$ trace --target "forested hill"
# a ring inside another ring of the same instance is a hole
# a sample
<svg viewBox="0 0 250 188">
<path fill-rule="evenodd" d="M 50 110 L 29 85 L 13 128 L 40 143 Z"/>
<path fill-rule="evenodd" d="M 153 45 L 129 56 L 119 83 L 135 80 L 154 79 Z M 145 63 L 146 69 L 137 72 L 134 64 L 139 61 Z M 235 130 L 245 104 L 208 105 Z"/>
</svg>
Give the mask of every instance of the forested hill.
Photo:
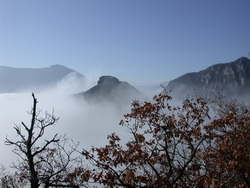
<svg viewBox="0 0 250 188">
<path fill-rule="evenodd" d="M 221 94 L 230 98 L 236 98 L 249 97 L 250 87 L 250 61 L 247 57 L 242 57 L 232 62 L 217 64 L 211 66 L 204 70 L 198 72 L 188 73 L 174 80 L 170 81 L 166 87 L 166 91 L 170 91 L 171 95 L 177 96 L 192 95 L 194 94 L 205 97 L 213 97 L 219 94 Z"/>
</svg>

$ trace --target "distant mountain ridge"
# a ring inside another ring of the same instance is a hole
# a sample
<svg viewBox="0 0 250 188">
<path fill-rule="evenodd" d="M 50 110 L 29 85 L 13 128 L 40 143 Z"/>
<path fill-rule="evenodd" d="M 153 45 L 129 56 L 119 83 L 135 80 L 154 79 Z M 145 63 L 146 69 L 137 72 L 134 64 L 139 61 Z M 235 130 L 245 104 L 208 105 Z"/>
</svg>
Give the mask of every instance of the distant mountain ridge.
<svg viewBox="0 0 250 188">
<path fill-rule="evenodd" d="M 74 96 L 78 98 L 83 98 L 87 101 L 91 103 L 100 103 L 104 102 L 113 103 L 118 105 L 129 104 L 133 101 L 131 100 L 140 99 L 144 99 L 148 98 L 134 87 L 128 83 L 123 81 L 121 81 L 115 77 L 111 76 L 101 76 L 98 81 L 96 86 L 95 86 L 84 92 L 79 93 Z"/>
<path fill-rule="evenodd" d="M 84 76 L 77 72 L 71 69 L 61 65 L 51 65 L 53 66 L 42 68 L 15 68 L 4 66 L 0 66 L 0 93 L 18 92 L 40 90 L 54 85 L 59 82 L 70 74 L 75 74 L 73 75 L 79 77 L 83 78 Z"/>
<path fill-rule="evenodd" d="M 209 67 L 206 69 L 198 72 L 188 73 L 173 80 L 169 82 L 166 88 L 167 91 L 171 91 L 171 95 L 176 95 L 181 96 L 191 94 L 195 94 L 199 96 L 206 97 L 212 97 L 218 95 L 219 93 L 230 98 L 244 97 L 250 94 L 250 61 L 247 57 L 242 57 L 232 62 L 217 64 Z"/>
</svg>

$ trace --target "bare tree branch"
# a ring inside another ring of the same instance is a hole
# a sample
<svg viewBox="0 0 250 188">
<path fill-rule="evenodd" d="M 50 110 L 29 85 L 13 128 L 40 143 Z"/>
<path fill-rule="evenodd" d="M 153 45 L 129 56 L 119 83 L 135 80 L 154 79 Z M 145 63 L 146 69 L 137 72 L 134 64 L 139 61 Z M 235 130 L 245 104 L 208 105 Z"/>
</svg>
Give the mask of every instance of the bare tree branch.
<svg viewBox="0 0 250 188">
<path fill-rule="evenodd" d="M 33 92 L 32 94 L 33 102 L 33 106 L 31 112 L 29 113 L 31 116 L 31 121 L 29 126 L 22 122 L 20 126 L 15 126 L 14 128 L 17 134 L 20 139 L 16 141 L 11 140 L 7 137 L 4 144 L 14 146 L 13 152 L 19 156 L 23 160 L 19 162 L 19 164 L 13 166 L 19 171 L 20 178 L 28 180 L 30 182 L 31 188 L 38 188 L 41 184 L 45 184 L 45 188 L 51 185 L 56 185 L 56 183 L 60 182 L 60 186 L 66 185 L 70 188 L 72 180 L 66 180 L 69 173 L 72 175 L 74 174 L 74 169 L 78 166 L 77 161 L 78 157 L 72 157 L 73 153 L 75 152 L 78 145 L 72 142 L 73 146 L 69 146 L 70 150 L 66 150 L 66 144 L 69 144 L 69 140 L 64 136 L 63 138 L 55 134 L 51 139 L 47 140 L 45 139 L 43 144 L 37 147 L 38 141 L 42 139 L 45 133 L 45 130 L 56 123 L 60 119 L 51 114 L 46 112 L 45 117 L 38 117 L 40 111 L 37 111 L 37 104 L 38 102 Z M 25 128 L 24 129 L 25 134 L 21 131 L 21 126 Z M 77 187 L 76 185 L 72 185 L 72 187 Z"/>
</svg>

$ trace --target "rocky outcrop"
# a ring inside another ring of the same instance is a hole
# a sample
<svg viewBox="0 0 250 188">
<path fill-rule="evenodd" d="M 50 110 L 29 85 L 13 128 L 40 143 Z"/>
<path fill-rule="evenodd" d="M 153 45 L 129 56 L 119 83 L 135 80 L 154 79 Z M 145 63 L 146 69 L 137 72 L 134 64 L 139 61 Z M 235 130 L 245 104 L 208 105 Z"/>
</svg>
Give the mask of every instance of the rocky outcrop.
<svg viewBox="0 0 250 188">
<path fill-rule="evenodd" d="M 118 79 L 114 77 L 110 76 L 102 76 L 97 83 L 97 85 L 86 91 L 75 95 L 78 99 L 83 97 L 86 101 L 93 103 L 102 103 L 104 102 L 117 104 L 118 105 L 129 104 L 134 100 L 143 100 L 147 99 L 146 96 L 145 96 L 134 87 L 128 83 L 126 82 L 121 81 Z"/>
<path fill-rule="evenodd" d="M 206 69 L 199 72 L 191 73 L 186 74 L 174 80 L 170 81 L 166 88 L 167 91 L 171 91 L 172 95 L 176 95 L 180 96 L 187 95 L 191 95 L 195 94 L 204 97 L 213 97 L 219 94 L 221 94 L 230 98 L 244 97 L 248 95 L 250 91 L 250 61 L 247 57 L 242 57 L 233 62 L 214 65 Z"/>
</svg>

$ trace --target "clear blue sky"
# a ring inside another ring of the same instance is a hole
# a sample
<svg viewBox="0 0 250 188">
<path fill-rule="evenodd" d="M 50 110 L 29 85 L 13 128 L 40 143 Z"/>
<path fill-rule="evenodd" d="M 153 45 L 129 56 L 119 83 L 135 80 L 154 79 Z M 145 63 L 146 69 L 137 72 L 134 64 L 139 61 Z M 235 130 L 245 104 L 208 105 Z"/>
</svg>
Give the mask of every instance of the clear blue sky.
<svg viewBox="0 0 250 188">
<path fill-rule="evenodd" d="M 0 65 L 15 67 L 28 67 L 32 68 L 45 67 L 55 64 L 60 64 L 76 70 L 83 74 L 94 72 L 104 75 L 112 75 L 117 77 L 121 80 L 133 83 L 162 82 L 171 80 L 185 73 L 198 71 L 214 64 L 232 61 L 242 56 L 249 57 L 250 49 L 250 0 L 245 0 L 0 0 Z"/>
</svg>

